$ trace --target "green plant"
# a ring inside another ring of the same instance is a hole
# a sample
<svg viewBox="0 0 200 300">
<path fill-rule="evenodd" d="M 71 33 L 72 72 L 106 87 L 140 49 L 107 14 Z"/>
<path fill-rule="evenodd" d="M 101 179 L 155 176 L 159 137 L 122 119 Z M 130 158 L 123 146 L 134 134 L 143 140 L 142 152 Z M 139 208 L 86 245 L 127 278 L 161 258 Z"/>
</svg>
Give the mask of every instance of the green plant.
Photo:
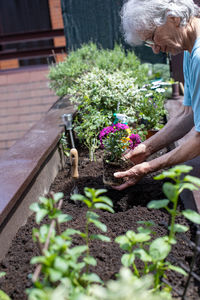
<svg viewBox="0 0 200 300">
<path fill-rule="evenodd" d="M 99 48 L 93 43 L 87 43 L 89 44 L 84 44 L 81 48 L 75 51 L 71 51 L 68 55 L 65 61 L 51 66 L 49 70 L 50 87 L 55 91 L 58 96 L 63 96 L 69 93 L 69 89 L 78 77 L 92 71 L 93 67 L 97 67 L 99 69 L 104 70 L 108 73 L 112 73 L 118 71 L 126 72 L 129 71 L 130 73 L 130 77 L 135 80 L 137 84 L 143 85 L 148 79 L 148 67 L 146 64 L 142 65 L 137 57 L 132 50 L 125 53 L 124 49 L 119 45 L 115 45 L 113 50 Z"/>
<path fill-rule="evenodd" d="M 134 274 L 136 276 L 139 278 L 144 275 L 149 274 L 149 273 L 154 274 L 153 277 L 154 278 L 153 285 L 155 291 L 166 286 L 162 284 L 161 279 L 165 274 L 166 270 L 171 269 L 181 273 L 181 274 L 186 275 L 185 271 L 178 267 L 174 266 L 170 263 L 165 260 L 170 252 L 171 250 L 171 246 L 169 242 L 167 236 L 158 238 L 151 241 L 152 237 L 151 235 L 152 233 L 151 229 L 140 226 L 138 229 L 138 233 L 130 230 L 124 235 L 118 237 L 114 240 L 120 245 L 120 247 L 124 250 L 128 252 L 123 255 L 121 259 L 122 263 L 125 267 L 129 267 L 133 268 Z M 143 262 L 144 266 L 142 270 L 138 269 L 135 262 L 136 258 L 140 259 Z"/>
<path fill-rule="evenodd" d="M 69 228 L 62 232 L 61 233 L 60 224 L 72 220 L 70 216 L 61 212 L 61 207 L 63 200 L 63 194 L 59 193 L 53 194 L 49 197 L 40 197 L 40 203 L 33 203 L 29 208 L 36 213 L 36 223 L 39 224 L 46 215 L 51 222 L 51 225 L 43 224 L 39 229 L 33 228 L 33 238 L 38 244 L 40 251 L 40 256 L 33 257 L 31 261 L 32 264 L 40 264 L 33 275 L 34 288 L 27 291 L 31 300 L 36 299 L 47 300 L 51 293 L 56 293 L 55 289 L 59 283 L 70 282 L 71 290 L 71 297 L 74 292 L 79 294 L 85 290 L 90 283 L 95 282 L 102 282 L 100 278 L 94 273 L 89 273 L 89 265 L 96 266 L 96 260 L 89 254 L 89 246 L 90 240 L 97 239 L 108 242 L 110 239 L 104 235 L 100 234 L 89 234 L 89 226 L 92 224 L 105 233 L 107 230 L 106 225 L 100 222 L 98 214 L 93 210 L 100 209 L 108 210 L 109 212 L 113 212 L 111 200 L 101 194 L 107 190 L 97 190 L 85 188 L 85 196 L 79 195 L 73 195 L 72 199 L 76 201 L 82 201 L 88 206 L 88 210 L 86 214 L 86 225 L 85 232 L 83 232 Z M 72 236 L 76 234 L 82 237 L 86 244 L 72 247 Z M 38 279 L 40 268 L 43 275 L 41 280 Z"/>
<path fill-rule="evenodd" d="M 104 235 L 100 234 L 93 234 L 89 235 L 89 228 L 90 224 L 92 224 L 102 231 L 106 233 L 107 229 L 106 225 L 99 221 L 99 217 L 97 213 L 93 210 L 97 209 L 101 209 L 109 211 L 109 212 L 114 213 L 112 200 L 111 201 L 108 197 L 100 195 L 104 193 L 108 190 L 102 189 L 97 190 L 90 188 L 85 187 L 87 188 L 84 189 L 85 196 L 84 196 L 80 194 L 75 194 L 71 196 L 71 199 L 75 201 L 80 201 L 86 204 L 88 208 L 88 210 L 86 214 L 86 224 L 85 233 L 78 231 L 75 232 L 80 235 L 85 241 L 87 248 L 87 254 L 86 258 L 88 262 L 92 259 L 94 262 L 94 258 L 89 257 L 89 241 L 96 239 L 98 239 L 102 241 L 110 242 L 110 238 Z M 88 268 L 87 266 L 87 270 L 88 272 Z"/>
<path fill-rule="evenodd" d="M 101 129 L 111 124 L 114 120 L 113 112 L 119 111 L 124 113 L 129 117 L 135 118 L 135 112 L 132 106 L 134 107 L 134 101 L 137 88 L 134 84 L 134 80 L 129 77 L 129 74 L 118 72 L 110 74 L 104 71 L 97 69 L 93 69 L 93 71 L 78 78 L 76 84 L 70 91 L 72 96 L 70 100 L 77 105 L 77 115 L 74 121 L 74 129 L 79 139 L 88 147 L 91 161 L 95 151 L 99 146 L 98 135 Z"/>
<path fill-rule="evenodd" d="M 11 300 L 11 299 L 5 292 L 0 289 L 0 300 Z M 0 278 L 6 275 L 6 273 L 4 272 L 0 272 Z"/>
<path fill-rule="evenodd" d="M 65 132 L 64 132 L 61 134 L 60 143 L 62 147 L 62 150 L 65 156 L 69 157 L 70 153 L 70 149 L 68 143 L 67 138 L 65 134 Z"/>
<path fill-rule="evenodd" d="M 84 143 L 84 145 L 88 148 L 89 152 L 89 157 L 91 161 L 95 160 L 96 159 L 95 154 L 96 149 L 98 149 L 100 144 L 98 136 L 101 128 L 110 123 L 113 117 L 111 113 L 109 114 L 104 114 L 100 111 L 98 111 L 90 106 L 88 106 L 88 113 L 84 113 L 80 110 L 77 116 L 74 121 L 74 129 L 80 142 Z"/>
<path fill-rule="evenodd" d="M 161 129 L 164 125 L 164 121 L 163 119 L 166 114 L 166 111 L 164 107 L 164 102 L 166 98 L 165 93 L 165 88 L 162 87 L 162 82 L 158 83 L 154 82 L 156 83 L 146 85 L 138 91 L 137 97 L 139 98 L 137 102 L 136 101 L 135 110 L 137 111 L 138 121 L 143 123 L 144 125 L 147 130 L 154 129 L 158 130 Z"/>
<path fill-rule="evenodd" d="M 123 299 L 130 300 L 161 300 L 172 300 L 171 296 L 168 292 L 160 291 L 155 292 L 151 289 L 152 285 L 153 279 L 151 275 L 145 276 L 141 278 L 136 278 L 128 268 L 122 268 L 119 273 L 119 275 L 116 280 L 111 280 L 107 282 L 105 286 L 99 285 L 90 285 L 88 289 L 80 291 L 75 290 L 72 285 L 70 280 L 64 279 L 58 286 L 54 288 L 50 288 L 41 290 L 41 293 L 33 295 L 28 300 L 53 300 L 57 299 L 62 300 L 119 300 Z"/>
<path fill-rule="evenodd" d="M 180 193 L 185 189 L 193 190 L 197 190 L 200 185 L 200 179 L 196 177 L 189 175 L 183 176 L 184 173 L 188 173 L 192 170 L 191 166 L 182 165 L 178 165 L 170 169 L 155 177 L 154 179 L 159 180 L 169 178 L 175 183 L 169 182 L 165 182 L 163 185 L 163 191 L 167 198 L 163 200 L 157 201 L 158 200 L 152 201 L 148 204 L 148 208 L 154 209 L 158 209 L 162 208 L 166 209 L 169 213 L 171 217 L 171 223 L 169 227 L 169 243 L 173 244 L 174 242 L 176 232 L 183 232 L 187 231 L 187 227 L 179 224 L 175 224 L 175 220 L 177 215 L 184 215 L 186 218 L 195 223 L 200 224 L 200 215 L 194 211 L 190 210 L 185 210 L 180 213 L 177 210 L 178 201 Z M 171 209 L 170 204 L 173 204 Z"/>
<path fill-rule="evenodd" d="M 99 135 L 99 138 L 101 143 L 101 147 L 104 148 L 105 160 L 108 162 L 117 162 L 121 160 L 122 154 L 126 149 L 133 149 L 138 146 L 138 145 L 141 141 L 139 135 L 137 134 L 131 134 L 131 130 L 127 124 L 120 123 L 116 123 L 102 129 Z"/>
<path fill-rule="evenodd" d="M 200 215 L 194 211 L 188 210 L 179 213 L 177 210 L 178 199 L 181 192 L 185 189 L 194 190 L 198 190 L 197 186 L 200 186 L 200 179 L 189 175 L 182 177 L 183 174 L 191 171 L 192 167 L 181 165 L 179 165 L 155 177 L 156 180 L 169 178 L 175 182 L 174 183 L 168 182 L 163 183 L 163 191 L 167 198 L 163 200 L 153 200 L 148 204 L 148 208 L 155 209 L 163 208 L 167 210 L 171 217 L 169 228 L 169 234 L 151 241 L 152 237 L 150 228 L 139 227 L 138 232 L 130 231 L 123 235 L 116 238 L 116 242 L 119 243 L 121 248 L 127 252 L 122 257 L 122 264 L 127 267 L 132 266 L 135 275 L 138 277 L 145 274 L 152 273 L 154 274 L 154 289 L 156 290 L 162 287 L 161 278 L 166 276 L 166 270 L 170 269 L 185 275 L 187 275 L 185 271 L 181 268 L 173 265 L 169 262 L 166 259 L 171 250 L 172 245 L 176 243 L 176 239 L 175 236 L 176 232 L 184 232 L 188 230 L 186 226 L 175 223 L 176 215 L 182 214 L 191 221 L 200 225 Z M 145 267 L 141 270 L 138 270 L 135 261 L 136 257 L 143 261 Z M 172 209 L 169 205 L 172 204 Z"/>
</svg>

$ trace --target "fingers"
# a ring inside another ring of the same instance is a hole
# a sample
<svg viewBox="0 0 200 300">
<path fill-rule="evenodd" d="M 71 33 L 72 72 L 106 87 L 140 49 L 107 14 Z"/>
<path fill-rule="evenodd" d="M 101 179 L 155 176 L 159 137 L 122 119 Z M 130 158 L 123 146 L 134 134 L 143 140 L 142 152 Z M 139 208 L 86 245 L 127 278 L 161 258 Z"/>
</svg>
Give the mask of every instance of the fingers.
<svg viewBox="0 0 200 300">
<path fill-rule="evenodd" d="M 127 171 L 119 172 L 115 172 L 114 175 L 114 177 L 119 178 L 123 178 L 129 176 L 130 176 L 130 174 L 129 170 Z"/>
<path fill-rule="evenodd" d="M 133 181 L 129 180 L 130 181 L 127 181 L 124 183 L 118 186 L 112 186 L 112 188 L 116 190 L 121 191 L 135 184 Z"/>
<path fill-rule="evenodd" d="M 124 154 L 124 158 L 126 159 L 130 159 L 133 155 L 134 150 L 130 150 L 130 151 Z"/>
</svg>

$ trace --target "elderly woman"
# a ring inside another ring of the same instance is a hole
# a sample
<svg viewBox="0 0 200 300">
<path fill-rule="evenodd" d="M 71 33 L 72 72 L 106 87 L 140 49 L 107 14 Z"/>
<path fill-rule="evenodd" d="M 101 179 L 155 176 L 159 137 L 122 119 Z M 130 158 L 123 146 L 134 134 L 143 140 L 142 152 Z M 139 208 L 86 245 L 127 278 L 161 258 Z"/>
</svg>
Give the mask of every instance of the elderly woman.
<svg viewBox="0 0 200 300">
<path fill-rule="evenodd" d="M 183 108 L 176 117 L 169 120 L 165 127 L 152 137 L 139 145 L 139 146 L 125 155 L 125 159 L 130 159 L 135 165 L 127 171 L 114 173 L 114 176 L 118 178 L 124 177 L 128 178 L 126 182 L 115 189 L 121 190 L 133 185 L 137 182 L 145 175 L 151 172 L 185 162 L 191 160 L 200 155 L 200 17 L 200 10 L 198 6 L 194 4 L 192 0 L 129 0 L 124 5 L 122 9 L 122 24 L 126 41 L 133 45 L 138 45 L 144 42 L 151 46 L 154 53 L 165 52 L 174 55 L 184 51 L 184 77 L 185 79 Z M 187 134 L 190 130 L 189 138 L 183 143 L 176 148 L 160 157 L 147 162 L 145 160 L 152 154 Z"/>
</svg>

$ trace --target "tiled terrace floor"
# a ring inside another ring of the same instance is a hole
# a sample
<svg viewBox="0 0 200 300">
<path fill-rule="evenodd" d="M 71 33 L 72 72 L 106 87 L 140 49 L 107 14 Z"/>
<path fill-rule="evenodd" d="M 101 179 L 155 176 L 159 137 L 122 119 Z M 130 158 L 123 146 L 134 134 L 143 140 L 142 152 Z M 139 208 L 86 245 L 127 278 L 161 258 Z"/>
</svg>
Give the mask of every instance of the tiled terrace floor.
<svg viewBox="0 0 200 300">
<path fill-rule="evenodd" d="M 59 98 L 52 92 L 48 86 L 48 81 L 47 77 L 48 71 L 48 66 L 40 66 L 38 67 L 33 67 L 16 70 L 0 71 L 0 155 L 7 149 L 11 147 L 15 143 L 17 139 L 21 138 L 27 130 L 31 128 L 51 107 Z"/>
</svg>

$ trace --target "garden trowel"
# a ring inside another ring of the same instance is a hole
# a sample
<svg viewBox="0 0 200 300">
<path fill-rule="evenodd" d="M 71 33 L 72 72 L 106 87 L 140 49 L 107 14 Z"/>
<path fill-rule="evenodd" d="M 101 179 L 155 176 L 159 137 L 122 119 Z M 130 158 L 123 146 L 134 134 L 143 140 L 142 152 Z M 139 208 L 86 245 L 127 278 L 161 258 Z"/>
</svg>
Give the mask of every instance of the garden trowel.
<svg viewBox="0 0 200 300">
<path fill-rule="evenodd" d="M 77 181 L 79 177 L 78 168 L 78 150 L 77 152 L 76 148 L 72 148 L 70 151 L 70 155 L 71 171 L 71 175 L 73 183 L 73 187 L 71 193 L 71 195 L 76 194 L 78 194 L 79 193 L 77 185 Z"/>
</svg>

